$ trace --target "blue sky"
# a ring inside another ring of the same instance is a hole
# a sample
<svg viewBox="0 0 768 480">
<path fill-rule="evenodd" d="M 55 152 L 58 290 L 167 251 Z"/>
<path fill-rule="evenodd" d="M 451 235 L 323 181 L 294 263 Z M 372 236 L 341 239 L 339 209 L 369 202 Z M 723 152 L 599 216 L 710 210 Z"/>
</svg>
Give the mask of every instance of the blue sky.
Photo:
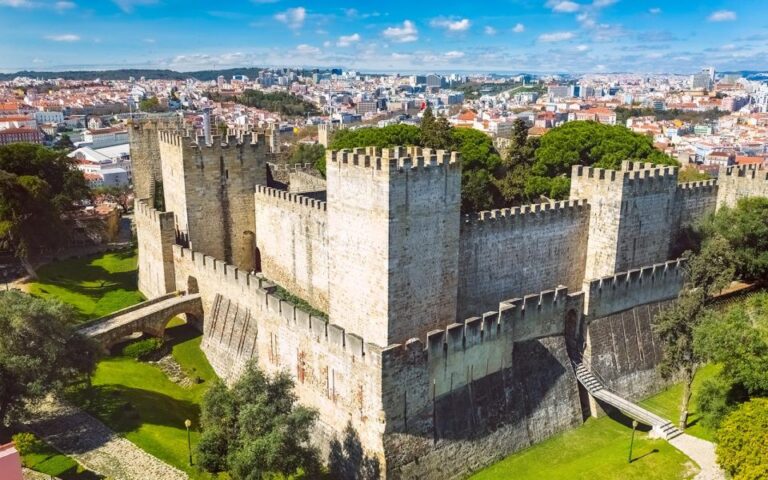
<svg viewBox="0 0 768 480">
<path fill-rule="evenodd" d="M 240 66 L 339 66 L 367 71 L 428 71 L 433 70 L 565 72 L 669 72 L 690 73 L 710 64 L 721 70 L 749 69 L 768 70 L 768 0 L 593 0 L 385 1 L 206 0 L 0 0 L 0 70 L 86 68 L 169 68 L 183 71 Z"/>
</svg>

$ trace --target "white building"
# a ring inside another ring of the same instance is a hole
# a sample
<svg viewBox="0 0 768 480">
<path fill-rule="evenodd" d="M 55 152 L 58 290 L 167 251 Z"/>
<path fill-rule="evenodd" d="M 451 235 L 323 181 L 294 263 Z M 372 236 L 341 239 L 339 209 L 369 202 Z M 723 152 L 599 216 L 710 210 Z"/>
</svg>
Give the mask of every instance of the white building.
<svg viewBox="0 0 768 480">
<path fill-rule="evenodd" d="M 44 123 L 60 124 L 64 122 L 64 116 L 62 112 L 58 111 L 38 111 L 34 113 L 34 117 L 37 122 L 41 124 Z"/>
</svg>

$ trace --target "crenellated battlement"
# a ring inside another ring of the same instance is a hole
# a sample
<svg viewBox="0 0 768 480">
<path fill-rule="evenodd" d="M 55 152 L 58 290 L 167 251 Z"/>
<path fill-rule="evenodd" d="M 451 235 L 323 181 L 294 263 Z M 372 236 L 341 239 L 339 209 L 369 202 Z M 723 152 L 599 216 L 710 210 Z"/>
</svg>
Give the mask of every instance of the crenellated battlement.
<svg viewBox="0 0 768 480">
<path fill-rule="evenodd" d="M 706 194 L 714 192 L 717 188 L 717 181 L 713 179 L 711 180 L 697 181 L 689 182 L 678 184 L 677 189 L 679 193 L 692 195 L 695 194 Z"/>
<path fill-rule="evenodd" d="M 494 226 L 511 226 L 518 223 L 532 221 L 550 221 L 554 218 L 567 215 L 579 215 L 586 214 L 589 209 L 589 204 L 584 198 L 579 200 L 574 200 L 546 203 L 525 205 L 518 207 L 491 210 L 478 212 L 464 215 L 463 222 L 466 224 L 489 225 Z"/>
<path fill-rule="evenodd" d="M 173 245 L 174 257 L 180 262 L 189 262 L 193 265 L 199 279 L 204 278 L 217 284 L 219 291 L 224 291 L 233 296 L 238 295 L 234 300 L 245 303 L 250 307 L 269 312 L 285 321 L 287 327 L 296 330 L 318 342 L 325 343 L 335 348 L 345 350 L 357 357 L 373 354 L 378 354 L 382 348 L 366 341 L 358 335 L 348 333 L 340 326 L 330 323 L 326 319 L 311 314 L 293 304 L 274 295 L 275 285 L 260 275 L 248 273 L 222 261 L 178 245 Z"/>
<path fill-rule="evenodd" d="M 592 280 L 585 283 L 586 301 L 587 306 L 585 311 L 590 318 L 598 318 L 643 304 L 673 299 L 677 297 L 683 285 L 685 275 L 684 270 L 684 259 L 677 259 Z"/>
<path fill-rule="evenodd" d="M 768 180 L 768 170 L 756 167 L 755 165 L 744 165 L 738 166 L 721 167 L 720 172 L 720 177 L 737 177 L 755 179 L 764 181 Z"/>
<path fill-rule="evenodd" d="M 135 214 L 143 217 L 155 223 L 162 225 L 174 225 L 174 216 L 173 212 L 161 212 L 148 205 L 147 199 L 138 199 L 135 203 Z"/>
<path fill-rule="evenodd" d="M 676 167 L 654 167 L 648 168 L 645 163 L 626 161 L 622 163 L 622 170 L 616 170 L 591 167 L 587 167 L 579 165 L 574 165 L 572 169 L 572 176 L 588 178 L 602 181 L 615 182 L 621 181 L 625 184 L 630 184 L 636 182 L 651 180 L 658 180 L 677 183 L 677 171 Z"/>
<path fill-rule="evenodd" d="M 389 148 L 366 147 L 326 152 L 327 166 L 335 165 L 339 168 L 347 168 L 352 167 L 368 169 L 376 172 L 395 173 L 418 171 L 431 172 L 449 170 L 460 171 L 460 155 L 456 152 L 451 152 L 444 150 L 436 150 L 418 147 L 395 147 Z"/>
<path fill-rule="evenodd" d="M 208 151 L 214 151 L 224 149 L 250 147 L 254 149 L 266 149 L 268 146 L 265 133 L 261 132 L 242 133 L 235 135 L 229 135 L 225 136 L 217 135 L 212 136 L 211 144 L 207 144 L 205 136 L 201 135 L 193 136 L 190 131 L 183 133 L 173 130 L 161 130 L 159 133 L 159 139 L 161 143 L 172 145 L 179 147 Z"/>
<path fill-rule="evenodd" d="M 274 172 L 286 172 L 290 173 L 303 172 L 311 172 L 316 170 L 313 164 L 309 163 L 299 164 L 277 164 L 270 162 L 266 163 L 270 169 Z"/>
<path fill-rule="evenodd" d="M 269 197 L 281 201 L 293 203 L 298 205 L 325 212 L 327 209 L 327 203 L 323 201 L 318 200 L 302 195 L 261 185 L 257 185 L 255 194 L 265 197 Z"/>
</svg>

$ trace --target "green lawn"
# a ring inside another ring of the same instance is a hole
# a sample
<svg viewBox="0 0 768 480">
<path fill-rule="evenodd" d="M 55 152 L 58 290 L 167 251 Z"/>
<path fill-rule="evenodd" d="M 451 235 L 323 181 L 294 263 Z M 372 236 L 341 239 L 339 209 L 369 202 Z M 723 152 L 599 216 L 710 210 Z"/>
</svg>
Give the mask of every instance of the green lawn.
<svg viewBox="0 0 768 480">
<path fill-rule="evenodd" d="M 23 462 L 26 467 L 51 476 L 57 477 L 63 480 L 97 480 L 103 478 L 81 466 L 71 458 L 60 453 L 41 441 L 39 451 L 32 453 L 23 456 Z M 4 443 L 10 441 L 13 433 L 7 429 L 0 428 L 0 443 Z"/>
<path fill-rule="evenodd" d="M 689 413 L 687 433 L 706 440 L 714 441 L 714 431 L 705 427 L 699 422 L 700 418 L 696 410 L 696 402 L 698 390 L 706 379 L 710 378 L 717 374 L 719 370 L 719 366 L 713 365 L 706 365 L 698 370 L 694 378 L 693 389 L 693 394 L 689 406 Z M 638 403 L 653 412 L 677 424 L 679 419 L 680 403 L 682 392 L 682 384 L 676 384 L 665 391 Z"/>
<path fill-rule="evenodd" d="M 105 315 L 142 301 L 144 297 L 137 291 L 137 254 L 133 249 L 120 252 L 61 261 L 42 266 L 38 271 L 38 281 L 28 283 L 29 293 L 44 298 L 55 298 L 75 307 L 83 321 Z"/>
<path fill-rule="evenodd" d="M 110 357 L 101 361 L 93 378 L 93 390 L 79 392 L 73 396 L 73 400 L 106 424 L 149 453 L 189 473 L 192 478 L 211 478 L 188 465 L 187 434 L 183 423 L 187 419 L 193 420 L 192 439 L 193 446 L 199 439 L 199 424 L 200 402 L 205 391 L 216 377 L 200 348 L 201 336 L 190 327 L 185 325 L 171 328 L 168 332 L 173 347 L 172 354 L 190 377 L 199 377 L 204 381 L 189 388 L 184 388 L 170 381 L 160 369 L 147 363 L 124 357 Z"/>
<path fill-rule="evenodd" d="M 474 475 L 472 480 L 505 479 L 512 478 L 516 480 L 627 479 L 660 480 L 691 478 L 699 468 L 684 455 L 669 445 L 666 441 L 649 439 L 647 433 L 638 432 L 635 440 L 634 457 L 638 459 L 629 464 L 627 459 L 631 428 L 608 417 L 603 417 L 596 419 L 590 418 L 582 427 L 563 433 L 525 450 L 512 455 Z M 679 383 L 639 404 L 675 422 L 678 416 L 682 387 Z M 696 394 L 703 381 L 717 373 L 718 366 L 709 365 L 700 369 L 695 376 L 690 411 L 688 433 L 711 441 L 714 433 L 700 424 L 695 409 Z"/>
</svg>

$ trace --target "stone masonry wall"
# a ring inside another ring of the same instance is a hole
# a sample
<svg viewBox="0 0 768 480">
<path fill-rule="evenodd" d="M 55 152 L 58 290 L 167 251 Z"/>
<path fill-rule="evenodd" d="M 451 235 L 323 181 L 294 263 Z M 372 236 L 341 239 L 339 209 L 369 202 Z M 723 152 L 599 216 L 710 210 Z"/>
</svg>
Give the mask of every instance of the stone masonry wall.
<svg viewBox="0 0 768 480">
<path fill-rule="evenodd" d="M 412 336 L 423 335 L 433 328 L 453 322 L 456 314 L 460 204 L 460 169 L 457 155 L 442 151 L 400 148 L 390 149 L 357 149 L 353 151 L 328 152 L 327 163 L 329 253 L 329 278 L 334 279 L 330 299 L 330 316 L 351 332 L 365 333 L 375 343 L 382 345 L 405 341 Z"/>
<path fill-rule="evenodd" d="M 327 204 L 310 198 L 263 186 L 257 186 L 255 197 L 256 246 L 258 247 L 261 260 L 261 270 L 266 277 L 307 301 L 319 310 L 327 312 L 329 307 L 328 246 L 327 217 Z"/>
<path fill-rule="evenodd" d="M 138 285 L 140 292 L 148 298 L 153 298 L 175 290 L 174 266 L 172 250 L 175 239 L 174 217 L 172 213 L 159 212 L 147 205 L 147 200 L 136 200 L 134 216 L 136 224 L 138 246 L 140 254 L 138 270 L 139 274 Z"/>
<path fill-rule="evenodd" d="M 691 224 L 711 213 L 715 211 L 717 203 L 718 191 L 718 186 L 715 180 L 709 180 L 707 181 L 691 182 L 678 185 L 676 195 L 676 203 L 679 216 L 677 223 L 678 227 Z"/>
<path fill-rule="evenodd" d="M 719 208 L 723 206 L 734 207 L 739 199 L 752 196 L 757 196 L 768 197 L 768 170 L 762 169 L 758 169 L 748 166 L 742 167 L 721 167 L 718 178 L 718 187 L 717 207 Z"/>
<path fill-rule="evenodd" d="M 131 160 L 134 196 L 138 199 L 149 199 L 148 205 L 154 205 L 153 198 L 155 194 L 155 183 L 162 180 L 161 159 L 158 135 L 158 130 L 178 128 L 178 121 L 163 119 L 146 119 L 144 120 L 132 120 L 129 124 L 129 140 L 131 147 Z"/>
<path fill-rule="evenodd" d="M 316 439 L 319 445 L 327 447 L 333 437 L 341 437 L 349 424 L 357 433 L 365 451 L 384 465 L 382 438 L 384 427 L 381 403 L 381 348 L 320 318 L 314 317 L 271 294 L 272 285 L 257 276 L 245 273 L 230 265 L 179 246 L 173 246 L 177 285 L 188 284 L 191 278 L 199 286 L 206 320 L 202 348 L 218 375 L 227 380 L 235 379 L 249 359 L 256 359 L 260 368 L 271 374 L 281 371 L 289 372 L 296 381 L 295 391 L 301 403 L 321 412 Z"/>
<path fill-rule="evenodd" d="M 672 261 L 591 281 L 586 286 L 587 292 L 586 319 L 586 346 L 584 356 L 585 363 L 606 382 L 611 389 L 630 399 L 642 398 L 657 391 L 662 382 L 656 369 L 662 353 L 660 346 L 652 331 L 652 319 L 667 305 L 675 300 L 682 286 L 684 275 L 682 261 Z"/>
<path fill-rule="evenodd" d="M 393 345 L 382 351 L 383 381 L 383 403 L 387 421 L 384 443 L 387 459 L 387 478 L 460 478 L 511 453 L 580 423 L 582 417 L 576 381 L 568 359 L 564 337 L 564 320 L 568 312 L 582 310 L 582 294 L 568 295 L 566 288 L 501 303 L 498 310 L 429 333 L 424 344 L 420 339 L 411 339 L 404 345 Z"/>
<path fill-rule="evenodd" d="M 474 313 L 494 309 L 500 300 L 554 287 L 562 284 L 575 291 L 579 289 L 583 281 L 587 250 L 587 236 L 589 221 L 589 207 L 584 200 L 517 207 L 511 209 L 495 210 L 464 216 L 461 230 L 459 260 L 458 318 L 463 319 Z"/>
</svg>

